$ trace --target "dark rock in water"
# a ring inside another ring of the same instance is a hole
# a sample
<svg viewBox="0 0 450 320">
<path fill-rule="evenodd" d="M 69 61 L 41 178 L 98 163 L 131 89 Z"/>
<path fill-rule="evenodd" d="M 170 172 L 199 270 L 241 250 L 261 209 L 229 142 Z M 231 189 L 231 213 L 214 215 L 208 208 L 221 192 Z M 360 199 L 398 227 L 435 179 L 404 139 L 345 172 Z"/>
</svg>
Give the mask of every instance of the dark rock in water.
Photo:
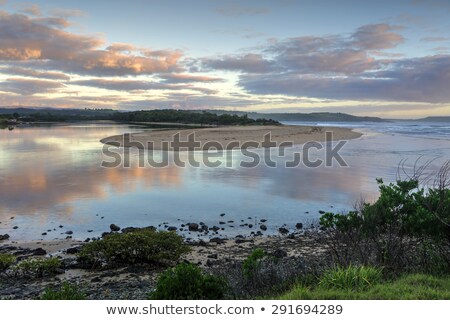
<svg viewBox="0 0 450 320">
<path fill-rule="evenodd" d="M 267 219 L 261 219 L 260 222 L 263 223 L 267 222 Z"/>
<path fill-rule="evenodd" d="M 32 254 L 35 255 L 39 256 L 43 256 L 47 254 L 46 250 L 45 250 L 41 248 L 36 248 L 38 249 L 33 250 Z"/>
<path fill-rule="evenodd" d="M 73 233 L 73 231 L 69 231 L 71 230 L 67 231 L 66 230 L 65 234 L 70 235 L 74 234 Z"/>
<path fill-rule="evenodd" d="M 63 228 L 63 225 L 59 225 L 59 228 Z"/>
<path fill-rule="evenodd" d="M 251 217 L 247 217 L 247 219 L 251 220 L 253 218 Z"/>
<path fill-rule="evenodd" d="M 89 233 L 93 232 L 93 230 L 87 230 L 88 234 Z"/>
<path fill-rule="evenodd" d="M 234 221 L 233 220 L 229 220 L 229 221 L 226 222 L 228 223 L 234 223 Z"/>
<path fill-rule="evenodd" d="M 221 217 L 225 216 L 225 213 L 221 213 L 220 215 Z"/>
<path fill-rule="evenodd" d="M 260 231 L 257 231 L 255 235 L 256 236 L 261 236 L 264 234 Z"/>
<path fill-rule="evenodd" d="M 201 225 L 200 231 L 207 233 L 209 231 L 209 227 L 207 225 L 203 224 L 204 225 Z"/>
<path fill-rule="evenodd" d="M 215 232 L 216 232 L 221 229 L 217 226 L 214 226 L 210 229 L 213 230 Z"/>
<path fill-rule="evenodd" d="M 19 228 L 18 226 L 14 226 L 13 229 L 15 230 Z"/>
<path fill-rule="evenodd" d="M 91 239 L 90 238 L 86 238 L 84 241 L 85 243 L 86 241 L 86 243 L 91 241 Z"/>
<path fill-rule="evenodd" d="M 284 235 L 289 233 L 289 230 L 286 228 L 282 227 L 278 229 L 279 233 L 283 234 Z"/>
<path fill-rule="evenodd" d="M 65 240 L 66 238 L 66 240 L 71 239 L 72 239 L 72 236 L 66 236 Z"/>
<path fill-rule="evenodd" d="M 303 224 L 301 223 L 297 223 L 296 226 L 297 229 L 303 229 Z"/>
<path fill-rule="evenodd" d="M 16 218 L 14 216 L 9 218 L 11 219 L 11 220 Z"/>
<path fill-rule="evenodd" d="M 47 232 L 45 232 L 40 235 L 44 235 L 43 236 L 47 235 Z"/>
<path fill-rule="evenodd" d="M 196 223 L 189 223 L 187 224 L 189 231 L 191 231 L 195 232 L 199 231 L 199 225 Z"/>
<path fill-rule="evenodd" d="M 260 226 L 260 228 L 261 230 L 266 231 L 267 230 L 267 226 L 263 224 Z"/>
<path fill-rule="evenodd" d="M 309 211 L 305 211 L 305 214 L 309 214 Z"/>
<path fill-rule="evenodd" d="M 245 237 L 242 235 L 238 235 L 234 238 L 239 239 L 239 238 L 242 239 Z"/>
<path fill-rule="evenodd" d="M 110 230 L 114 232 L 116 232 L 120 231 L 121 228 L 115 224 L 111 224 L 110 226 Z"/>
<path fill-rule="evenodd" d="M 68 248 L 66 251 L 67 254 L 76 254 L 80 252 L 80 247 L 70 247 L 72 248 Z"/>
<path fill-rule="evenodd" d="M 226 240 L 221 238 L 215 237 L 216 238 L 212 238 L 208 241 L 211 243 L 222 244 L 226 242 Z"/>
<path fill-rule="evenodd" d="M 295 239 L 295 235 L 296 234 L 292 233 L 288 235 L 287 238 L 290 239 Z"/>
<path fill-rule="evenodd" d="M 317 211 L 320 213 L 318 214 L 325 214 L 326 212 L 322 210 Z"/>
<path fill-rule="evenodd" d="M 204 226 L 206 224 L 204 222 L 200 222 L 199 224 L 200 226 Z"/>
<path fill-rule="evenodd" d="M 174 226 L 170 226 L 166 229 L 169 231 L 176 231 L 178 228 Z"/>
<path fill-rule="evenodd" d="M 219 224 L 222 225 L 226 224 L 226 222 L 222 221 L 220 221 Z"/>
<path fill-rule="evenodd" d="M 278 249 L 274 251 L 271 255 L 277 258 L 283 258 L 287 256 L 288 255 L 286 251 L 281 249 Z"/>
<path fill-rule="evenodd" d="M 127 233 L 131 232 L 139 230 L 137 229 L 139 228 L 131 227 L 126 227 L 122 229 L 122 233 Z"/>
<path fill-rule="evenodd" d="M 218 259 L 218 254 L 216 253 L 212 254 L 211 254 L 207 256 L 207 258 L 214 259 Z"/>
<path fill-rule="evenodd" d="M 3 234 L 5 235 L 0 235 L 0 241 L 9 239 L 11 237 L 7 234 Z"/>
<path fill-rule="evenodd" d="M 249 224 L 248 226 L 249 228 L 253 228 L 253 224 Z"/>
</svg>

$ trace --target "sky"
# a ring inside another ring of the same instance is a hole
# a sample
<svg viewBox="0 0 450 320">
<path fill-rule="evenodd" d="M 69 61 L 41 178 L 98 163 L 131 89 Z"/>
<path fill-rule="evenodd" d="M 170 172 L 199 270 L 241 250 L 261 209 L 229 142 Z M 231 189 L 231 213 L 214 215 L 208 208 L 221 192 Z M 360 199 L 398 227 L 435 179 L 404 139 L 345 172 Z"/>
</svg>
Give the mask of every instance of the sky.
<svg viewBox="0 0 450 320">
<path fill-rule="evenodd" d="M 268 112 L 344 112 L 353 114 L 397 118 L 414 118 L 450 114 L 450 0 L 398 0 L 394 1 L 328 0 L 253 0 L 149 1 L 139 0 L 117 1 L 52 0 L 27 2 L 0 0 L 0 107 L 109 108 L 123 110 L 170 109 L 217 109 Z"/>
</svg>

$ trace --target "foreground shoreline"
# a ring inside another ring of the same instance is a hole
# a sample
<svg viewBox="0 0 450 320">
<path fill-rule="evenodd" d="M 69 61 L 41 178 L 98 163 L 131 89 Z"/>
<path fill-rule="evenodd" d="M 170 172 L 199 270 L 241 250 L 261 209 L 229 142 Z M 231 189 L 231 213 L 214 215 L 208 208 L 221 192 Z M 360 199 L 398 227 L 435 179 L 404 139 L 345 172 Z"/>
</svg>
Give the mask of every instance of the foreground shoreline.
<svg viewBox="0 0 450 320">
<path fill-rule="evenodd" d="M 31 257 L 59 257 L 63 263 L 64 267 L 57 276 L 32 279 L 20 278 L 0 274 L 0 299 L 38 299 L 45 289 L 51 286 L 57 286 L 66 281 L 79 285 L 87 294 L 87 299 L 133 299 L 147 299 L 147 293 L 155 287 L 158 277 L 167 268 L 159 265 L 145 264 L 128 267 L 109 268 L 102 270 L 87 270 L 78 266 L 76 255 L 85 242 L 71 239 L 58 240 L 19 242 L 3 242 L 0 246 L 0 253 L 10 253 L 15 255 L 20 259 Z M 256 248 L 260 248 L 269 254 L 288 261 L 296 261 L 300 259 L 317 262 L 325 259 L 327 251 L 325 246 L 321 243 L 319 234 L 313 231 L 302 230 L 293 232 L 288 235 L 236 237 L 232 238 L 218 238 L 204 241 L 198 240 L 187 243 L 192 251 L 182 256 L 180 260 L 198 265 L 207 272 L 219 273 L 240 263 L 248 257 Z"/>
<path fill-rule="evenodd" d="M 269 147 L 278 147 L 283 143 L 290 143 L 294 145 L 304 144 L 308 142 L 321 142 L 326 140 L 326 132 L 332 132 L 332 141 L 355 139 L 361 137 L 362 133 L 356 132 L 349 128 L 309 126 L 303 126 L 284 125 L 280 126 L 234 126 L 168 130 L 159 130 L 137 133 L 111 136 L 100 140 L 102 143 L 119 147 L 134 147 L 155 150 L 173 150 L 169 147 L 175 135 L 179 134 L 179 141 L 187 141 L 190 135 L 195 134 L 195 141 L 200 143 L 194 150 L 207 150 L 219 146 L 222 150 L 235 149 L 256 148 L 262 148 L 267 147 L 263 143 L 267 134 L 271 134 L 271 140 L 274 144 Z M 244 145 L 249 142 L 254 143 L 251 145 Z"/>
</svg>

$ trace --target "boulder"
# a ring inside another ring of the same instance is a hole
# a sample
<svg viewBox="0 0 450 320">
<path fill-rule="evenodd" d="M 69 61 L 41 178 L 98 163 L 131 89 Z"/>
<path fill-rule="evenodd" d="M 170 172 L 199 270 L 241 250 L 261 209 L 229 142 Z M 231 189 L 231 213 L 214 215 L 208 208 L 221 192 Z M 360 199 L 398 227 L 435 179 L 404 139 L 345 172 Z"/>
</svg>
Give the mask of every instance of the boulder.
<svg viewBox="0 0 450 320">
<path fill-rule="evenodd" d="M 110 226 L 110 230 L 114 232 L 117 232 L 121 230 L 121 228 L 115 224 L 111 224 Z"/>
</svg>

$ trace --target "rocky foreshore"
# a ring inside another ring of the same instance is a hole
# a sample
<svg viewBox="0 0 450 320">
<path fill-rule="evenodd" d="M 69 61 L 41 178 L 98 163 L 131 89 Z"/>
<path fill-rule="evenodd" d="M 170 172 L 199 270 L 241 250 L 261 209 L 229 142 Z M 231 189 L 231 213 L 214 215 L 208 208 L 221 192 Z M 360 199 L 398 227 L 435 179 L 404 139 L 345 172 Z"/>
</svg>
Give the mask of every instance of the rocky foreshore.
<svg viewBox="0 0 450 320">
<path fill-rule="evenodd" d="M 73 240 L 69 236 L 67 240 L 41 241 L 22 243 L 12 243 L 0 244 L 0 254 L 5 253 L 13 254 L 19 261 L 31 257 L 59 257 L 62 263 L 57 275 L 39 278 L 21 277 L 10 271 L 0 272 L 0 299 L 37 299 L 47 287 L 56 287 L 65 280 L 76 284 L 85 292 L 88 299 L 146 299 L 148 294 L 154 288 L 159 274 L 168 268 L 167 266 L 144 264 L 100 270 L 88 270 L 82 267 L 77 258 L 77 254 L 85 242 Z M 228 269 L 236 267 L 257 248 L 261 248 L 269 254 L 283 260 L 306 264 L 311 262 L 316 265 L 326 258 L 327 250 L 321 242 L 317 230 L 304 230 L 302 224 L 297 224 L 297 230 L 291 231 L 282 227 L 278 229 L 279 235 L 263 236 L 261 232 L 266 225 L 266 221 L 258 222 L 260 228 L 259 232 L 253 232 L 248 235 L 238 235 L 232 238 L 222 237 L 214 227 L 209 228 L 203 223 L 189 223 L 181 226 L 192 234 L 209 235 L 205 237 L 185 237 L 185 242 L 192 248 L 191 252 L 183 256 L 181 260 L 199 265 L 207 272 L 222 274 Z M 111 225 L 109 232 L 104 232 L 103 237 L 113 231 L 124 233 L 140 229 L 130 227 L 121 229 L 118 225 Z M 176 231 L 169 226 L 162 224 L 162 230 Z"/>
</svg>

